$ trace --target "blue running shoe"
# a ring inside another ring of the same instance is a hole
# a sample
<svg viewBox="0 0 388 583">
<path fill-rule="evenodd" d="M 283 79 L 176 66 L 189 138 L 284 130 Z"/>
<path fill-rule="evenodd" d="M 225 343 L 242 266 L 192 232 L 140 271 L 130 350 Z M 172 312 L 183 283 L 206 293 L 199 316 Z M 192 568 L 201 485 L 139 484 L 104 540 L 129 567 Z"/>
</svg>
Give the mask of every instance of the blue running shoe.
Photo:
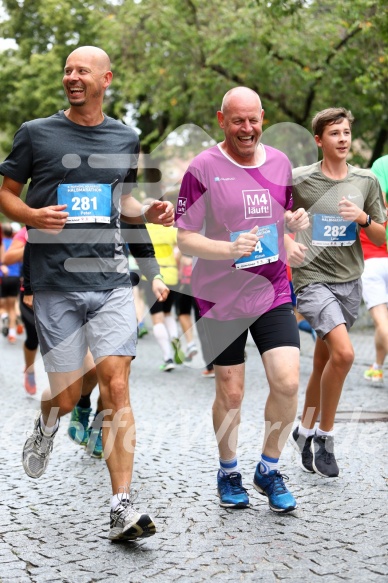
<svg viewBox="0 0 388 583">
<path fill-rule="evenodd" d="M 259 464 L 258 464 L 255 472 L 253 485 L 260 494 L 268 497 L 270 509 L 275 512 L 284 513 L 291 512 L 297 508 L 297 504 L 293 496 L 285 486 L 284 481 L 289 479 L 287 476 L 283 475 L 277 470 L 273 470 L 266 474 L 261 474 L 259 470 Z"/>
<path fill-rule="evenodd" d="M 103 458 L 102 430 L 102 419 L 100 419 L 99 413 L 96 412 L 93 421 L 88 429 L 88 441 L 86 447 L 86 451 L 91 457 L 99 459 Z"/>
<path fill-rule="evenodd" d="M 89 417 L 92 410 L 91 408 L 83 408 L 75 406 L 71 414 L 71 417 L 68 429 L 68 436 L 76 443 L 84 447 L 87 443 L 89 438 L 88 428 L 89 422 Z"/>
<path fill-rule="evenodd" d="M 246 489 L 242 485 L 242 477 L 240 473 L 236 472 L 229 474 L 225 474 L 219 469 L 217 476 L 218 490 L 218 494 L 220 498 L 220 506 L 225 507 L 244 508 L 249 506 L 249 500 Z"/>
</svg>

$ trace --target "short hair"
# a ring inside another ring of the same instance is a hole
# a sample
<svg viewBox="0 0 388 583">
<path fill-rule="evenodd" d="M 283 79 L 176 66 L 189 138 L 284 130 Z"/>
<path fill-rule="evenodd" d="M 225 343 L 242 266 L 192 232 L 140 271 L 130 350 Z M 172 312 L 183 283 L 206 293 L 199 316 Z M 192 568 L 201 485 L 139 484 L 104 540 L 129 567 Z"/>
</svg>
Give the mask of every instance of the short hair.
<svg viewBox="0 0 388 583">
<path fill-rule="evenodd" d="M 312 120 L 312 126 L 313 134 L 318 135 L 320 139 L 326 126 L 339 123 L 346 118 L 349 122 L 350 129 L 354 120 L 354 116 L 352 115 L 351 111 L 341 107 L 337 108 L 331 107 L 333 108 L 328 108 L 316 113 Z"/>
</svg>

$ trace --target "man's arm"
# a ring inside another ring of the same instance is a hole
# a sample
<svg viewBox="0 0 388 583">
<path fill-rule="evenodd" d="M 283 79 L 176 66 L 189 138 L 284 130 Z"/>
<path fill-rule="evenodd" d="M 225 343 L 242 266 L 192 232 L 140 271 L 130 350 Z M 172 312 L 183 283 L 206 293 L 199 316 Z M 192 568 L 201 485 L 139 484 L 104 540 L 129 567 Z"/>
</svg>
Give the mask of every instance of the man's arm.
<svg viewBox="0 0 388 583">
<path fill-rule="evenodd" d="M 366 212 L 350 201 L 343 197 L 339 203 L 339 213 L 346 221 L 353 221 L 360 225 L 365 225 L 368 216 Z M 371 224 L 366 228 L 364 228 L 366 235 L 373 244 L 380 246 L 384 244 L 386 239 L 386 233 L 384 224 L 380 224 L 372 220 Z"/>
<path fill-rule="evenodd" d="M 157 200 L 153 201 L 151 205 L 143 205 L 131 195 L 123 195 L 121 199 L 121 215 L 120 219 L 124 222 L 131 224 L 140 224 L 147 222 L 158 224 L 168 227 L 174 225 L 174 207 L 170 201 L 161 201 Z"/>
<path fill-rule="evenodd" d="M 58 232 L 63 229 L 69 213 L 63 211 L 67 205 L 56 205 L 35 209 L 31 208 L 20 199 L 21 193 L 24 185 L 5 176 L 0 191 L 0 209 L 8 218 L 25 224 L 38 229 Z"/>
<path fill-rule="evenodd" d="M 240 234 L 234 242 L 223 241 L 210 239 L 206 237 L 198 232 L 178 228 L 177 244 L 181 252 L 185 254 L 209 260 L 218 260 L 235 259 L 248 256 L 253 252 L 256 246 L 258 239 L 256 233 L 259 227 L 255 226 L 250 232 Z"/>
</svg>

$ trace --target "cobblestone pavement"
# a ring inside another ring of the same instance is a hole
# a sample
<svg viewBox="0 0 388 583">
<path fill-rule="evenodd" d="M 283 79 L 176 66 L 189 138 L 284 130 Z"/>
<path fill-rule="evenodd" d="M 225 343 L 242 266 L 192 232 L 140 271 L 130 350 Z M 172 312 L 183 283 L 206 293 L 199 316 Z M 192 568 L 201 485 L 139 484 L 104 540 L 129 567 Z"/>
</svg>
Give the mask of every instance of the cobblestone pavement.
<svg viewBox="0 0 388 583">
<path fill-rule="evenodd" d="M 244 402 L 240 435 L 239 459 L 245 485 L 249 489 L 251 508 L 243 510 L 221 509 L 216 496 L 217 455 L 211 420 L 214 380 L 201 378 L 201 362 L 198 356 L 192 369 L 181 366 L 169 374 L 159 371 L 159 352 L 151 333 L 139 341 L 139 355 L 133 365 L 131 376 L 132 398 L 137 424 L 137 445 L 133 486 L 138 491 L 137 506 L 148 510 L 155 518 L 157 535 L 138 543 L 112 543 L 108 541 L 110 487 L 105 462 L 90 458 L 66 437 L 68 418 L 63 418 L 46 474 L 37 481 L 24 475 L 21 463 L 21 449 L 39 406 L 38 401 L 26 397 L 22 385 L 22 336 L 13 347 L 0 337 L 0 377 L 2 416 L 0 423 L 2 447 L 0 521 L 0 582 L 5 583 L 90 583 L 94 582 L 139 583 L 149 580 L 160 582 L 242 581 L 287 582 L 388 581 L 388 511 L 387 422 L 359 422 L 360 414 L 367 411 L 388 411 L 388 382 L 380 388 L 370 386 L 362 377 L 363 370 L 374 360 L 372 330 L 352 332 L 356 355 L 356 361 L 346 383 L 339 409 L 348 412 L 352 420 L 337 422 L 336 450 L 341 472 L 338 479 L 325 479 L 305 473 L 297 466 L 292 448 L 287 444 L 282 457 L 282 469 L 289 477 L 289 486 L 298 501 L 298 510 L 287 515 L 273 514 L 252 487 L 253 472 L 258 459 L 263 432 L 263 410 L 267 389 L 262 365 L 255 348 L 249 343 L 247 350 L 246 396 Z M 313 340 L 302 332 L 300 411 L 305 387 L 312 364 Z M 37 378 L 42 389 L 46 378 L 40 363 Z"/>
</svg>

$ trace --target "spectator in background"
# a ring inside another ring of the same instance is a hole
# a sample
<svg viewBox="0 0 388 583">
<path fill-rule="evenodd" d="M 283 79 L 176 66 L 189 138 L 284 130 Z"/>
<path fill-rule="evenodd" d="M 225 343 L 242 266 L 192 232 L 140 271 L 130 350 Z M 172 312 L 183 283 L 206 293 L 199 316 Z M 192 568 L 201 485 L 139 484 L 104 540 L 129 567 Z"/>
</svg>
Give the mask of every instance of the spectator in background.
<svg viewBox="0 0 388 583">
<path fill-rule="evenodd" d="M 8 266 L 8 273 L 2 272 L 2 276 L 1 297 L 3 301 L 3 307 L 4 311 L 1 318 L 4 320 L 4 313 L 7 313 L 8 323 L 8 331 L 7 336 L 9 344 L 16 344 L 16 332 L 23 333 L 23 327 L 18 324 L 19 329 L 17 331 L 17 299 L 20 287 L 20 281 L 22 265 L 22 261 L 18 261 Z M 3 224 L 2 257 L 3 257 L 11 245 L 15 234 L 20 228 L 17 222 L 12 224 L 6 223 Z"/>
<path fill-rule="evenodd" d="M 374 245 L 362 231 L 360 236 L 365 262 L 365 267 L 362 275 L 363 291 L 363 299 L 373 321 L 375 329 L 374 341 L 375 345 L 375 361 L 368 370 L 364 371 L 364 378 L 374 383 L 383 383 L 383 367 L 388 350 L 388 262 L 387 241 L 380 246 Z M 388 154 L 376 160 L 371 169 L 378 179 L 384 196 L 384 202 L 387 207 L 388 189 Z"/>
</svg>

